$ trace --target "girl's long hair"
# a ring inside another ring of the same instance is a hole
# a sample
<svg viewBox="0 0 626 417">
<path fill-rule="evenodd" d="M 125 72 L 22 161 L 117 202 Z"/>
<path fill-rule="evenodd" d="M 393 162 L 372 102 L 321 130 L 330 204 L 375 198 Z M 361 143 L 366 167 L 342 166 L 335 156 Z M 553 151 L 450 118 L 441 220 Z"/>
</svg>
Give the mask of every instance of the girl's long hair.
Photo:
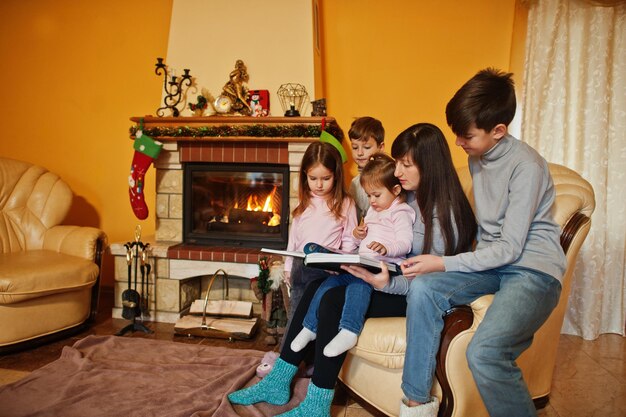
<svg viewBox="0 0 626 417">
<path fill-rule="evenodd" d="M 324 142 L 313 142 L 306 150 L 302 159 L 299 175 L 299 204 L 292 212 L 293 218 L 301 215 L 310 204 L 311 196 L 311 190 L 308 184 L 307 177 L 307 171 L 319 163 L 333 173 L 334 177 L 333 179 L 334 183 L 332 195 L 328 200 L 328 206 L 332 214 L 338 219 L 342 218 L 342 209 L 344 200 L 348 194 L 344 184 L 344 178 L 342 160 L 339 151 L 333 146 Z"/>
<path fill-rule="evenodd" d="M 452 255 L 471 250 L 477 231 L 476 220 L 468 199 L 463 191 L 456 171 L 453 165 L 449 147 L 443 134 L 437 126 L 426 123 L 419 123 L 410 127 L 398 135 L 392 146 L 392 155 L 396 160 L 408 156 L 417 167 L 419 171 L 420 178 L 418 187 L 416 191 L 416 198 L 425 226 L 425 232 L 422 253 L 431 253 L 433 242 L 433 218 L 436 213 L 442 231 L 445 247 L 445 255 Z M 455 238 L 455 227 L 457 232 L 457 238 Z"/>
</svg>

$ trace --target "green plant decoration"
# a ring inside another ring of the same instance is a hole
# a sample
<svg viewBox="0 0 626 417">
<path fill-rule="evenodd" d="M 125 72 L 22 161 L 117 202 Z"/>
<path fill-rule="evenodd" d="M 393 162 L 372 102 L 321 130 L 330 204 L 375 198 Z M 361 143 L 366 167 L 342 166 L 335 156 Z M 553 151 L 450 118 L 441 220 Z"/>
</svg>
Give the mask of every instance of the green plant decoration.
<svg viewBox="0 0 626 417">
<path fill-rule="evenodd" d="M 263 294 L 268 294 L 271 290 L 272 279 L 269 279 L 270 271 L 267 257 L 262 257 L 259 261 L 259 273 L 257 283 L 258 288 L 260 289 Z"/>
</svg>

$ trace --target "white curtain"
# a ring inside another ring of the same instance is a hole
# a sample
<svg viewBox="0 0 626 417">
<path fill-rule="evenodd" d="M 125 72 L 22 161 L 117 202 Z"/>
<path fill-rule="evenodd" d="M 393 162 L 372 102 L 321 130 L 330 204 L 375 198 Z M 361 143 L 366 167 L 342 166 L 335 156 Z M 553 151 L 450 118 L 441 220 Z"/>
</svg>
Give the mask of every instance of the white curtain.
<svg viewBox="0 0 626 417">
<path fill-rule="evenodd" d="M 596 199 L 596 209 L 592 217 L 592 227 L 579 255 L 562 332 L 581 336 L 586 339 L 594 339 L 601 333 L 616 333 L 624 335 L 626 319 L 626 108 L 626 2 L 613 0 L 532 0 L 527 2 L 529 6 L 523 97 L 522 138 L 541 153 L 547 160 L 565 165 L 578 172 L 593 185 Z"/>
</svg>

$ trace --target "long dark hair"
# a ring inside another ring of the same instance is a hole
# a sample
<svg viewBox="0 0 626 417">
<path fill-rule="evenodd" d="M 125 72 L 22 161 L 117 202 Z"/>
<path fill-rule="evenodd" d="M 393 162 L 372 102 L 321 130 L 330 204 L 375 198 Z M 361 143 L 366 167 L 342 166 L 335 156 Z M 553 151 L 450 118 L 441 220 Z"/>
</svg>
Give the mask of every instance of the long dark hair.
<svg viewBox="0 0 626 417">
<path fill-rule="evenodd" d="M 433 242 L 433 219 L 435 212 L 439 221 L 445 245 L 445 255 L 452 255 L 470 250 L 476 235 L 477 227 L 475 217 L 469 202 L 463 191 L 456 171 L 453 165 L 449 147 L 442 132 L 437 126 L 427 123 L 418 123 L 401 132 L 393 143 L 391 151 L 392 155 L 396 160 L 408 156 L 417 167 L 420 175 L 419 185 L 416 191 L 416 198 L 425 226 L 425 232 L 422 253 L 431 253 Z M 458 233 L 455 240 L 455 228 Z"/>
<path fill-rule="evenodd" d="M 291 212 L 294 217 L 301 215 L 310 204 L 310 198 L 311 190 L 308 184 L 307 177 L 307 171 L 319 163 L 333 173 L 334 177 L 333 179 L 334 183 L 332 196 L 328 200 L 328 206 L 330 210 L 337 219 L 341 218 L 342 208 L 344 200 L 348 193 L 344 184 L 343 168 L 341 156 L 338 150 L 330 144 L 323 142 L 312 142 L 304 153 L 301 164 L 299 176 L 299 205 Z"/>
</svg>

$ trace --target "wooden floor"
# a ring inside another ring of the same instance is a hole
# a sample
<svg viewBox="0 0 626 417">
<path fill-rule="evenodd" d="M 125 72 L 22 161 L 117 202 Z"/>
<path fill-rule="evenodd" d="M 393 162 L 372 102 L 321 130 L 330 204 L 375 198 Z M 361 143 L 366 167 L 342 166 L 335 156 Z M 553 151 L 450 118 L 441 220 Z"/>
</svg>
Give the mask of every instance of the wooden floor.
<svg viewBox="0 0 626 417">
<path fill-rule="evenodd" d="M 626 417 L 626 338 L 608 333 L 593 341 L 586 341 L 578 337 L 566 335 L 561 336 L 552 390 L 549 405 L 538 413 L 543 417 Z M 27 351 L 0 356 L 0 385 L 16 381 L 31 372 L 57 359 L 63 347 L 72 345 L 78 340 L 90 334 L 103 335 L 115 334 L 127 324 L 126 320 L 111 319 L 112 293 L 103 291 L 98 316 L 94 325 L 89 329 L 72 337 Z M 142 337 L 215 346 L 228 346 L 234 348 L 256 349 L 264 351 L 273 350 L 275 346 L 268 346 L 264 341 L 265 333 L 261 331 L 254 340 L 231 342 L 219 339 L 191 338 L 175 335 L 172 324 L 147 323 L 154 333 L 146 334 L 140 332 L 128 333 L 126 337 Z M 332 417 L 361 417 L 372 415 L 350 399 L 341 399 L 337 398 L 332 408 Z"/>
</svg>

